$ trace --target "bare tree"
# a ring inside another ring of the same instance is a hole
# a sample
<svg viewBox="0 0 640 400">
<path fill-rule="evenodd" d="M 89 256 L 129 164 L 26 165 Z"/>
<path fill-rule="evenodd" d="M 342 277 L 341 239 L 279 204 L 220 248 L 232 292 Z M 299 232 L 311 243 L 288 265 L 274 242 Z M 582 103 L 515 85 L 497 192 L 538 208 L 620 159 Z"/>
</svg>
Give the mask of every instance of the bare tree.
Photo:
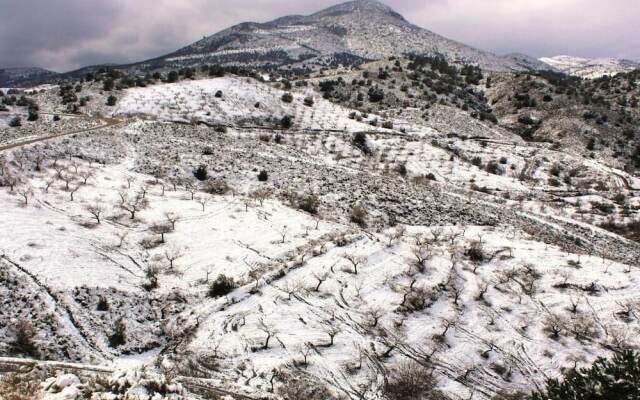
<svg viewBox="0 0 640 400">
<path fill-rule="evenodd" d="M 124 201 L 121 202 L 120 207 L 126 211 L 130 213 L 130 219 L 135 219 L 136 213 L 148 207 L 148 201 L 143 197 L 141 193 L 137 193 L 134 197 L 130 198 L 125 194 Z M 123 199 L 121 195 L 121 200 Z"/>
<path fill-rule="evenodd" d="M 324 345 L 325 347 L 329 347 L 334 345 L 334 341 L 335 337 L 338 334 L 342 332 L 342 331 L 335 323 L 335 321 L 326 320 L 322 322 L 322 331 L 328 335 L 330 340 L 328 344 Z"/>
<path fill-rule="evenodd" d="M 281 243 L 284 244 L 286 240 L 286 236 L 288 232 L 288 228 L 285 224 L 279 231 L 280 234 L 282 239 L 281 238 Z"/>
<path fill-rule="evenodd" d="M 205 207 L 208 202 L 208 200 L 206 197 L 202 196 L 198 197 L 197 196 L 196 201 L 201 205 L 202 209 L 202 213 L 203 212 L 205 211 Z"/>
<path fill-rule="evenodd" d="M 62 176 L 65 169 L 63 165 L 57 164 L 57 158 L 52 166 L 55 172 L 55 176 L 59 179 L 62 179 Z"/>
<path fill-rule="evenodd" d="M 346 260 L 351 264 L 352 268 L 352 273 L 357 275 L 358 273 L 358 266 L 366 262 L 366 257 L 358 256 L 357 256 L 353 254 L 346 254 L 342 257 Z"/>
<path fill-rule="evenodd" d="M 10 193 L 13 193 L 16 185 L 17 185 L 22 181 L 19 178 L 7 172 L 5 180 L 4 178 L 4 184 L 10 188 Z"/>
<path fill-rule="evenodd" d="M 165 234 L 169 233 L 173 231 L 173 229 L 171 225 L 167 223 L 158 223 L 151 225 L 150 230 L 154 233 L 160 235 L 161 239 L 161 243 L 165 243 Z"/>
<path fill-rule="evenodd" d="M 183 257 L 184 254 L 182 250 L 178 248 L 174 247 L 169 247 L 171 248 L 165 249 L 164 253 L 165 257 L 169 263 L 169 268 L 173 270 L 175 261 L 182 257 Z"/>
<path fill-rule="evenodd" d="M 378 307 L 372 307 L 366 311 L 366 316 L 369 322 L 369 327 L 373 328 L 377 327 L 378 324 L 380 319 L 384 316 L 384 313 L 382 309 Z"/>
<path fill-rule="evenodd" d="M 55 183 L 55 179 L 50 177 L 49 177 L 45 179 L 44 193 L 48 193 L 51 186 Z"/>
<path fill-rule="evenodd" d="M 258 268 L 254 268 L 252 269 L 251 269 L 248 275 L 255 282 L 254 289 L 252 290 L 257 290 L 259 283 L 260 280 L 263 275 L 262 269 Z"/>
<path fill-rule="evenodd" d="M 266 188 L 261 188 L 256 190 L 249 193 L 249 197 L 252 199 L 257 200 L 261 207 L 262 207 L 265 200 L 272 196 L 272 192 L 270 189 Z"/>
<path fill-rule="evenodd" d="M 272 324 L 266 322 L 264 317 L 261 317 L 258 322 L 258 329 L 266 334 L 267 336 L 262 347 L 265 350 L 269 348 L 269 342 L 271 338 L 277 334 L 277 332 L 275 328 L 274 328 Z"/>
<path fill-rule="evenodd" d="M 302 365 L 307 367 L 308 363 L 308 358 L 311 354 L 313 350 L 312 346 L 308 343 L 306 343 L 298 348 L 303 358 Z"/>
<path fill-rule="evenodd" d="M 65 181 L 65 190 L 70 190 L 70 183 L 74 181 L 75 180 L 75 176 L 73 174 L 66 172 L 64 172 L 60 174 L 59 177 L 64 183 Z"/>
<path fill-rule="evenodd" d="M 129 232 L 127 231 L 122 231 L 120 232 L 116 232 L 116 236 L 119 240 L 118 244 L 115 246 L 118 248 L 122 247 L 127 237 Z"/>
<path fill-rule="evenodd" d="M 83 169 L 85 170 L 81 170 L 78 174 L 82 179 L 83 184 L 87 185 L 88 180 L 94 176 L 94 172 L 92 170 L 88 169 Z"/>
<path fill-rule="evenodd" d="M 71 163 L 71 167 L 73 167 L 75 174 L 78 174 L 78 170 L 79 166 L 78 162 L 75 160 Z"/>
<path fill-rule="evenodd" d="M 186 181 L 185 184 L 185 190 L 191 195 L 191 199 L 193 202 L 196 193 L 198 192 L 198 187 L 191 182 L 190 181 Z"/>
<path fill-rule="evenodd" d="M 74 194 L 79 190 L 81 186 L 80 185 L 76 185 L 69 188 L 68 188 L 70 196 L 70 201 L 74 202 Z"/>
<path fill-rule="evenodd" d="M 163 180 L 158 180 L 157 183 L 161 188 L 161 196 L 165 196 L 166 185 Z"/>
<path fill-rule="evenodd" d="M 314 273 L 313 275 L 318 282 L 314 289 L 315 292 L 318 292 L 322 283 L 326 281 L 327 280 L 329 275 L 327 271 L 323 271 L 319 273 Z"/>
<path fill-rule="evenodd" d="M 126 176 L 125 179 L 127 183 L 127 188 L 130 189 L 131 189 L 131 185 L 135 180 L 135 178 L 131 176 Z"/>
<path fill-rule="evenodd" d="M 176 224 L 180 219 L 180 217 L 177 213 L 173 212 L 165 212 L 165 214 L 164 214 L 167 221 L 171 226 L 173 230 L 175 230 Z"/>
<path fill-rule="evenodd" d="M 285 287 L 281 290 L 285 291 L 288 295 L 288 301 L 292 300 L 292 297 L 300 293 L 304 290 L 304 288 L 301 282 L 296 280 L 288 280 Z"/>
<path fill-rule="evenodd" d="M 86 211 L 90 213 L 96 221 L 97 225 L 101 223 L 101 216 L 105 210 L 103 206 L 97 202 L 93 202 L 95 203 L 88 205 L 85 207 Z"/>
<path fill-rule="evenodd" d="M 17 193 L 22 197 L 24 206 L 27 206 L 29 202 L 29 197 L 30 199 L 33 195 L 33 191 L 31 187 L 29 186 L 23 186 L 19 188 L 18 187 Z"/>
<path fill-rule="evenodd" d="M 412 251 L 414 256 L 416 260 L 416 266 L 419 272 L 423 273 L 425 269 L 425 263 L 431 256 L 429 249 L 427 244 L 423 243 L 414 246 Z"/>
<path fill-rule="evenodd" d="M 394 242 L 398 241 L 405 235 L 406 231 L 406 227 L 404 225 L 400 225 L 390 231 L 389 234 L 389 240 L 388 245 L 391 246 Z"/>
</svg>

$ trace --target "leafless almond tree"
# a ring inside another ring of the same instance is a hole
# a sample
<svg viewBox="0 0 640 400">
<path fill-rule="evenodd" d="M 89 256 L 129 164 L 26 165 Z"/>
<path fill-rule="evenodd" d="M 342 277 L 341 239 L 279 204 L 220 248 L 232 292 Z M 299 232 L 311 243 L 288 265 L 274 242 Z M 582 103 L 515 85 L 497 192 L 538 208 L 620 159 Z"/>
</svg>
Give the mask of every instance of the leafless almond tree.
<svg viewBox="0 0 640 400">
<path fill-rule="evenodd" d="M 165 214 L 164 214 L 167 221 L 171 226 L 173 230 L 175 230 L 176 224 L 180 219 L 180 217 L 177 213 L 173 212 L 165 212 Z"/>
<path fill-rule="evenodd" d="M 70 201 L 74 202 L 74 194 L 80 189 L 81 185 L 77 185 L 69 187 Z"/>
<path fill-rule="evenodd" d="M 135 180 L 135 178 L 131 176 L 127 176 L 125 179 L 127 183 L 127 188 L 130 189 L 131 189 L 131 185 Z"/>
<path fill-rule="evenodd" d="M 346 254 L 342 257 L 346 260 L 351 264 L 352 268 L 352 273 L 357 275 L 358 273 L 358 266 L 362 265 L 366 261 L 366 257 L 358 256 L 357 256 L 353 254 Z"/>
<path fill-rule="evenodd" d="M 97 202 L 93 202 L 95 203 L 86 206 L 85 208 L 88 213 L 92 215 L 92 216 L 96 221 L 97 225 L 101 223 L 101 216 L 104 212 L 105 210 L 103 206 Z"/>
<path fill-rule="evenodd" d="M 260 188 L 249 193 L 249 197 L 252 199 L 257 200 L 261 207 L 262 207 L 265 200 L 271 197 L 272 193 L 271 189 L 265 188 Z"/>
<path fill-rule="evenodd" d="M 150 230 L 154 233 L 160 235 L 161 239 L 161 243 L 165 243 L 165 234 L 169 233 L 173 231 L 173 229 L 171 225 L 167 223 L 158 223 L 151 225 Z"/>
<path fill-rule="evenodd" d="M 327 271 L 321 271 L 323 272 L 315 273 L 313 274 L 314 278 L 318 281 L 316 287 L 315 285 L 314 291 L 317 292 L 320 290 L 320 285 L 327 280 L 329 275 Z"/>
<path fill-rule="evenodd" d="M 48 193 L 51 186 L 55 183 L 55 179 L 51 177 L 45 179 L 45 183 L 44 190 L 45 193 Z"/>
<path fill-rule="evenodd" d="M 185 190 L 190 194 L 192 202 L 194 200 L 195 196 L 195 195 L 198 191 L 198 189 L 197 185 L 193 184 L 192 182 L 186 181 L 185 184 Z"/>
<path fill-rule="evenodd" d="M 64 182 L 65 182 L 65 190 L 70 190 L 70 184 L 75 180 L 75 176 L 72 174 L 68 172 L 62 172 L 59 176 L 60 179 Z"/>
<path fill-rule="evenodd" d="M 25 206 L 27 206 L 31 197 L 33 197 L 33 191 L 31 187 L 29 186 L 23 186 L 19 188 L 18 188 L 17 192 L 22 198 L 24 207 Z"/>
<path fill-rule="evenodd" d="M 334 342 L 335 336 L 339 334 L 342 330 L 337 326 L 337 322 L 335 321 L 326 320 L 322 322 L 322 331 L 328 335 L 330 340 L 328 344 L 324 345 L 325 347 L 329 347 L 334 345 Z"/>
<path fill-rule="evenodd" d="M 267 335 L 265 339 L 264 343 L 262 347 L 265 350 L 269 348 L 269 342 L 271 338 L 277 334 L 275 327 L 271 324 L 267 322 L 266 322 L 264 317 L 261 317 L 258 322 L 258 329 Z"/>
<path fill-rule="evenodd" d="M 130 213 L 130 219 L 135 219 L 136 213 L 148 207 L 148 201 L 140 194 L 142 193 L 137 193 L 134 197 L 130 198 L 126 194 L 123 198 L 121 194 L 121 201 L 124 197 L 124 201 L 121 202 L 120 207 L 124 210 Z"/>
<path fill-rule="evenodd" d="M 197 196 L 196 201 L 201 205 L 202 209 L 202 213 L 203 212 L 205 211 L 205 207 L 208 202 L 208 200 L 206 197 L 202 196 L 198 197 Z"/>
<path fill-rule="evenodd" d="M 175 261 L 182 257 L 183 257 L 184 254 L 182 250 L 176 247 L 171 247 L 167 249 L 166 248 L 164 253 L 165 257 L 169 263 L 169 268 L 172 269 L 174 268 Z"/>
<path fill-rule="evenodd" d="M 85 170 L 81 170 L 78 174 L 82 179 L 83 184 L 87 185 L 88 180 L 94 176 L 94 172 L 92 170 L 86 169 Z"/>
</svg>

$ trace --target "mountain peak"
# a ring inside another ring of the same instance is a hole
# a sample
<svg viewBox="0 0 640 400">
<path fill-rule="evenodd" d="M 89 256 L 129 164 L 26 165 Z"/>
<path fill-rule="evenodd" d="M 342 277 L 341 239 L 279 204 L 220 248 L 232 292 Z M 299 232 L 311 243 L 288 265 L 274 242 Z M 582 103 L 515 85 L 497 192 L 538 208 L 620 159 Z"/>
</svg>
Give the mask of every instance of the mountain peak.
<svg viewBox="0 0 640 400">
<path fill-rule="evenodd" d="M 334 16 L 344 14 L 358 13 L 381 14 L 405 21 L 404 17 L 389 6 L 377 0 L 355 0 L 343 3 L 327 8 L 312 15 L 312 17 L 317 17 Z"/>
</svg>

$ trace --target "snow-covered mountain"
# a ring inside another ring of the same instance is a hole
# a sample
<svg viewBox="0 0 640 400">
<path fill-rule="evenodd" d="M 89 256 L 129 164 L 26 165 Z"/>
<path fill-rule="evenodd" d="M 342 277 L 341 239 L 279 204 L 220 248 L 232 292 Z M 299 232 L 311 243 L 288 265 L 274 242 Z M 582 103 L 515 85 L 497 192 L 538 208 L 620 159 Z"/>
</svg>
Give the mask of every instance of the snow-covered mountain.
<svg viewBox="0 0 640 400">
<path fill-rule="evenodd" d="M 241 63 L 302 66 L 303 62 L 310 64 L 317 62 L 326 63 L 329 58 L 355 62 L 362 59 L 372 60 L 412 53 L 440 53 L 449 60 L 477 64 L 486 69 L 498 71 L 536 69 L 541 65 L 536 60 L 525 57 L 503 57 L 459 43 L 412 24 L 388 6 L 374 0 L 356 0 L 331 7 L 308 16 L 286 16 L 267 23 L 242 23 L 205 38 L 168 55 L 143 63 L 149 65 L 160 63 L 186 65 L 196 65 L 204 63 Z"/>
<path fill-rule="evenodd" d="M 614 75 L 618 73 L 625 72 L 640 68 L 639 62 L 624 59 L 606 58 L 589 59 L 563 55 L 559 56 L 539 58 L 540 61 L 549 65 L 556 69 L 568 74 L 584 78 L 593 79 L 601 77 L 605 75 Z"/>
<path fill-rule="evenodd" d="M 55 72 L 40 68 L 32 67 L 30 68 L 8 68 L 4 69 L 0 68 L 0 87 L 12 86 L 16 83 L 26 80 L 29 80 L 34 82 L 41 82 L 53 78 L 58 74 Z"/>
</svg>

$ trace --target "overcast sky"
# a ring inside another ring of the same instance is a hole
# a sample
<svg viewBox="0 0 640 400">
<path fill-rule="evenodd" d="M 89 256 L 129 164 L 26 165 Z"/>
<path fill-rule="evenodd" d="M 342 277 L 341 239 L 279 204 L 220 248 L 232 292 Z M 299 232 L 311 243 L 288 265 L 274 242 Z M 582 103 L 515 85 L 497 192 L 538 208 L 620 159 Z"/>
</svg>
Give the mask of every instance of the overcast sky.
<svg viewBox="0 0 640 400">
<path fill-rule="evenodd" d="M 286 14 L 307 14 L 342 1 L 336 0 L 7 0 L 0 0 L 0 67 L 37 66 L 61 72 L 92 64 L 131 62 L 166 54 L 203 37 L 240 22 L 247 21 L 263 22 Z M 564 54 L 586 57 L 621 57 L 640 60 L 640 0 L 383 0 L 412 23 L 473 46 L 498 53 L 521 52 L 537 57 Z"/>
</svg>

